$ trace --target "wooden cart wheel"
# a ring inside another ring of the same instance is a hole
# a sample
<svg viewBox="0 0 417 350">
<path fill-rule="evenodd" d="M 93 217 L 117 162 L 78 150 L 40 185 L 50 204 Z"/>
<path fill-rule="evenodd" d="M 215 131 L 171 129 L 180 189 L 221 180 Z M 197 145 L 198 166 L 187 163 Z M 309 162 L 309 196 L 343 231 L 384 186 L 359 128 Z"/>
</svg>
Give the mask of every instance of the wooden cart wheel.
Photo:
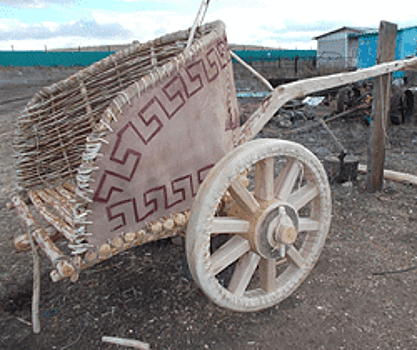
<svg viewBox="0 0 417 350">
<path fill-rule="evenodd" d="M 319 160 L 309 150 L 298 144 L 281 140 L 262 139 L 249 142 L 228 153 L 209 173 L 201 186 L 194 202 L 186 236 L 186 247 L 188 264 L 195 281 L 207 296 L 220 306 L 237 311 L 255 311 L 269 307 L 288 297 L 304 280 L 315 264 L 324 245 L 331 221 L 331 203 L 330 190 L 326 174 Z M 247 174 L 248 186 L 241 179 L 242 174 Z M 226 205 L 222 199 L 226 197 L 231 198 Z"/>
</svg>

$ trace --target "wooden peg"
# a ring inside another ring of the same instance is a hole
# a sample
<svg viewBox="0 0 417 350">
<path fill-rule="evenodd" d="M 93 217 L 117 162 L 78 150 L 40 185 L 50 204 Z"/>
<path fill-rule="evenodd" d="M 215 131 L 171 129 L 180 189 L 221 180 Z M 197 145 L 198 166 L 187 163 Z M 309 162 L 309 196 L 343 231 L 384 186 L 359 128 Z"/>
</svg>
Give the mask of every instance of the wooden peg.
<svg viewBox="0 0 417 350">
<path fill-rule="evenodd" d="M 126 243 L 131 243 L 135 240 L 136 236 L 136 233 L 134 232 L 128 232 L 124 234 L 124 239 Z"/>
<path fill-rule="evenodd" d="M 111 246 L 109 244 L 105 243 L 99 248 L 98 253 L 100 259 L 102 260 L 108 258 L 111 254 Z"/>
<path fill-rule="evenodd" d="M 56 269 L 62 277 L 70 277 L 75 271 L 75 269 L 73 265 L 67 261 L 63 260 L 64 261 L 59 261 L 56 265 Z"/>
<path fill-rule="evenodd" d="M 64 279 L 64 277 L 60 275 L 60 273 L 56 270 L 52 270 L 50 273 L 50 277 L 53 282 L 58 282 Z"/>
<path fill-rule="evenodd" d="M 168 218 L 164 221 L 163 226 L 163 228 L 166 230 L 172 230 L 174 228 L 175 224 L 174 219 L 172 218 Z"/>
<path fill-rule="evenodd" d="M 14 238 L 14 244 L 16 251 L 17 252 L 21 252 L 30 249 L 30 244 L 29 239 L 27 234 L 23 234 Z"/>
<path fill-rule="evenodd" d="M 186 224 L 187 220 L 185 215 L 181 213 L 175 213 L 173 217 L 174 221 L 177 226 L 184 226 Z"/>
<path fill-rule="evenodd" d="M 152 233 L 159 233 L 161 232 L 163 227 L 162 223 L 161 223 L 157 221 L 153 222 L 152 222 L 150 226 Z"/>
<path fill-rule="evenodd" d="M 143 230 L 139 230 L 136 234 L 136 239 L 133 244 L 136 246 L 143 244 L 145 236 L 146 236 L 146 231 L 142 229 Z"/>
<path fill-rule="evenodd" d="M 86 259 L 87 262 L 92 264 L 93 263 L 97 260 L 98 257 L 96 252 L 94 251 L 89 251 L 86 255 L 85 259 Z"/>
<path fill-rule="evenodd" d="M 118 237 L 113 238 L 111 242 L 112 247 L 116 248 L 117 250 L 121 250 L 123 248 L 124 244 L 123 238 L 120 236 L 116 236 Z"/>
</svg>

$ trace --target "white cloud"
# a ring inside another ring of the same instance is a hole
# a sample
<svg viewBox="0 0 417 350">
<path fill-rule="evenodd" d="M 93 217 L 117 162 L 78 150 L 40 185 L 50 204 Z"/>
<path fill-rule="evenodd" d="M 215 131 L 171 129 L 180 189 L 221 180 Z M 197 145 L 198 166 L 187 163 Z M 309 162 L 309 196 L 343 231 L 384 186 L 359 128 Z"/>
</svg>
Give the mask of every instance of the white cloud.
<svg viewBox="0 0 417 350">
<path fill-rule="evenodd" d="M 11 32 L 13 31 L 28 27 L 26 26 L 28 25 L 16 19 L 9 19 L 5 18 L 7 19 L 2 19 L 0 22 L 0 31 L 7 32 Z"/>
<path fill-rule="evenodd" d="M 0 0 L 0 5 L 3 5 L 18 8 L 43 8 L 47 7 L 51 4 L 69 5 L 79 3 L 79 1 L 73 0 Z"/>
<path fill-rule="evenodd" d="M 14 50 L 19 51 L 43 51 L 47 46 L 47 50 L 50 50 L 60 48 L 72 48 L 93 46 L 97 45 L 110 46 L 110 50 L 112 50 L 112 45 L 127 44 L 133 42 L 128 40 L 114 39 L 95 39 L 93 44 L 91 39 L 74 36 L 72 37 L 58 37 L 47 39 L 38 40 L 28 39 L 17 41 L 10 40 L 2 41 L 0 45 L 0 50 L 11 50 L 12 45 Z"/>
<path fill-rule="evenodd" d="M 59 28 L 60 24 L 56 22 L 46 21 L 44 21 L 40 24 L 45 27 L 51 31 L 55 31 Z"/>
<path fill-rule="evenodd" d="M 116 16 L 113 12 L 105 11 L 95 11 L 92 15 L 96 22 L 102 25 L 108 23 L 116 23 L 132 32 L 135 38 L 142 42 L 147 41 L 166 33 L 173 32 L 184 29 L 190 25 L 191 25 L 194 19 L 190 16 L 178 16 L 178 13 L 170 11 L 148 11 L 129 13 L 123 13 Z"/>
<path fill-rule="evenodd" d="M 226 2 L 224 1 L 211 2 L 207 16 L 207 20 L 221 19 L 226 23 L 229 42 L 243 44 L 258 44 L 268 46 L 275 46 L 290 48 L 316 48 L 316 42 L 311 38 L 331 30 L 344 26 L 378 27 L 381 20 L 386 20 L 396 23 L 400 26 L 417 25 L 417 18 L 414 11 L 404 11 L 404 8 L 414 8 L 415 4 L 410 0 L 403 0 L 401 7 L 384 6 L 379 3 L 360 0 L 350 0 L 347 6 L 340 6 L 335 4 L 334 0 L 316 1 L 291 1 L 259 0 L 255 1 L 243 0 L 230 0 Z"/>
<path fill-rule="evenodd" d="M 180 4 L 191 5 L 196 4 L 196 1 L 194 0 L 152 0 L 152 3 L 173 4 L 172 3 L 176 4 Z M 150 1 L 138 0 L 115 0 L 119 2 L 138 3 L 145 3 Z M 200 5 L 198 2 L 198 6 Z"/>
<path fill-rule="evenodd" d="M 9 49 L 12 44 L 16 50 L 24 42 L 26 49 L 35 46 L 39 48 L 45 45 L 52 46 L 55 48 L 62 48 L 67 47 L 75 40 L 72 38 L 77 38 L 77 46 L 82 46 L 81 42 L 89 42 L 89 45 L 99 45 L 99 43 L 122 42 L 129 42 L 133 37 L 133 33 L 124 28 L 119 23 L 106 23 L 100 24 L 94 21 L 73 21 L 66 23 L 46 22 L 29 25 L 17 20 L 7 20 L 1 22 L 0 33 L 0 49 Z"/>
<path fill-rule="evenodd" d="M 295 48 L 305 48 L 316 47 L 311 38 L 342 26 L 378 27 L 380 20 L 388 20 L 403 26 L 417 24 L 417 19 L 412 11 L 404 11 L 404 8 L 413 8 L 414 1 L 404 0 L 401 7 L 381 6 L 377 3 L 360 0 L 350 0 L 349 5 L 341 9 L 329 0 L 312 2 L 303 1 L 299 2 L 289 1 L 279 2 L 275 0 L 230 0 L 226 1 L 211 0 L 205 22 L 220 19 L 226 23 L 229 42 L 241 44 L 253 44 L 276 47 Z M 71 22 L 59 23 L 53 20 L 42 22 L 37 26 L 29 25 L 17 20 L 0 19 L 0 40 L 7 41 L 6 32 L 16 41 L 18 31 L 20 31 L 19 40 L 55 40 L 55 37 L 66 38 L 73 36 L 80 39 L 89 38 L 91 45 L 95 45 L 103 39 L 109 42 L 113 40 L 123 41 L 136 39 L 142 42 L 152 39 L 166 33 L 177 31 L 191 26 L 202 0 L 156 0 L 152 2 L 143 0 L 117 0 L 96 2 L 97 9 L 92 10 L 82 8 L 83 0 L 22 0 L 12 1 L 0 0 L 0 5 L 13 4 L 14 7 L 34 7 L 47 6 L 53 3 L 68 6 L 73 13 L 83 12 L 83 17 L 91 19 L 82 21 L 77 19 Z M 117 3 L 123 2 L 138 3 L 137 7 L 161 9 L 166 10 L 152 11 L 120 12 L 108 9 L 111 3 L 112 8 L 117 8 Z M 67 40 L 57 40 L 59 46 L 69 45 Z"/>
</svg>

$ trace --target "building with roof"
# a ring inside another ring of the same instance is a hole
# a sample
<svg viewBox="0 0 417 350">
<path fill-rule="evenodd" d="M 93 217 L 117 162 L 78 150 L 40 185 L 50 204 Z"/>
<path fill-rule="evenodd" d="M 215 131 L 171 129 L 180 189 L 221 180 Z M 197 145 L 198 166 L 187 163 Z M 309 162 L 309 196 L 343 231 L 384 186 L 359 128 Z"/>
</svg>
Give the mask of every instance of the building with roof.
<svg viewBox="0 0 417 350">
<path fill-rule="evenodd" d="M 345 26 L 312 38 L 317 41 L 317 67 L 329 67 L 342 69 L 356 68 L 358 48 L 358 39 L 355 35 L 363 33 L 370 28 L 348 27 Z"/>
<path fill-rule="evenodd" d="M 367 68 L 375 65 L 376 63 L 378 40 L 378 31 L 369 32 L 358 34 L 351 34 L 350 37 L 355 37 L 358 41 L 358 51 L 357 68 Z M 396 60 L 405 58 L 408 56 L 417 54 L 417 26 L 412 26 L 397 30 L 396 48 L 395 57 Z"/>
</svg>

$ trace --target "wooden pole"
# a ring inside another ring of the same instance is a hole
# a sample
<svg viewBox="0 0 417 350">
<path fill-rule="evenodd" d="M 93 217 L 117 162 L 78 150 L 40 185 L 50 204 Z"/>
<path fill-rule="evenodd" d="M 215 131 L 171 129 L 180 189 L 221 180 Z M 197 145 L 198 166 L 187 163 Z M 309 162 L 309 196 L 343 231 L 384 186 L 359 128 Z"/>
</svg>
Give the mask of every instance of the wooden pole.
<svg viewBox="0 0 417 350">
<path fill-rule="evenodd" d="M 374 192 L 382 189 L 383 185 L 383 177 L 385 157 L 385 143 L 390 100 L 391 78 L 391 74 L 387 74 L 374 79 L 373 104 L 372 108 L 373 124 L 368 153 L 368 171 L 367 175 L 366 186 L 369 191 Z M 378 64 L 395 60 L 395 49 L 397 33 L 397 25 L 384 21 L 380 21 L 377 55 L 377 59 L 376 63 Z"/>
<path fill-rule="evenodd" d="M 30 244 L 32 249 L 33 257 L 33 284 L 32 307 L 32 328 L 34 333 L 36 334 L 40 333 L 41 328 L 40 324 L 39 315 L 40 289 L 41 284 L 40 277 L 41 273 L 40 268 L 41 270 L 41 264 L 39 255 L 38 250 L 33 240 L 32 235 L 28 228 L 28 236 Z"/>
<path fill-rule="evenodd" d="M 102 339 L 103 342 L 107 342 L 110 343 L 127 347 L 131 347 L 137 349 L 146 350 L 150 349 L 150 345 L 146 343 L 137 340 L 114 337 L 103 336 Z"/>
<path fill-rule="evenodd" d="M 206 12 L 209 5 L 210 0 L 203 0 L 201 4 L 198 12 L 193 25 L 190 31 L 190 34 L 188 39 L 186 48 L 190 47 L 194 38 L 195 32 L 197 28 L 202 22 L 204 18 Z"/>
<path fill-rule="evenodd" d="M 296 54 L 294 61 L 294 72 L 297 77 L 298 69 L 298 60 L 299 58 Z"/>
<path fill-rule="evenodd" d="M 230 49 L 230 55 L 239 63 L 248 70 L 264 84 L 270 91 L 274 90 L 274 89 L 270 83 L 259 73 L 236 54 L 232 51 Z"/>
</svg>

